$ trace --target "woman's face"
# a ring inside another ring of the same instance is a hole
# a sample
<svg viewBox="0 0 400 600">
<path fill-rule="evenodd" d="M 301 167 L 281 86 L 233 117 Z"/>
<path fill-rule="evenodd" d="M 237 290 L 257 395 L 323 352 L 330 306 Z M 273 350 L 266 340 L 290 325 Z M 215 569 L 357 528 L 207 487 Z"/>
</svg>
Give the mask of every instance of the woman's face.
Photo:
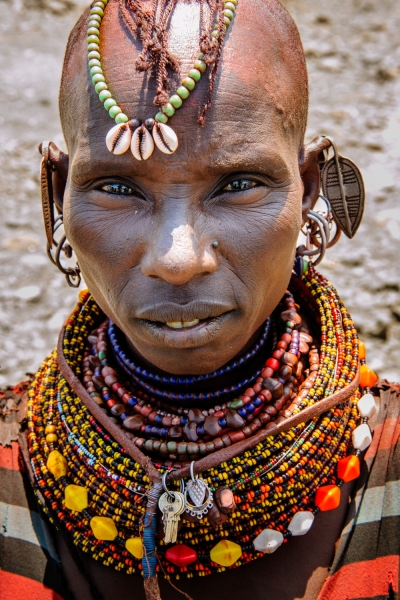
<svg viewBox="0 0 400 600">
<path fill-rule="evenodd" d="M 74 249 L 88 288 L 105 313 L 117 324 L 140 355 L 158 368 L 175 374 L 198 374 L 213 371 L 237 355 L 277 305 L 288 284 L 293 264 L 296 242 L 301 223 L 303 186 L 298 167 L 299 141 L 293 127 L 285 127 L 285 116 L 263 84 L 257 59 L 249 62 L 235 52 L 233 26 L 231 45 L 227 45 L 212 108 L 203 129 L 197 123 L 199 105 L 204 100 L 208 81 L 204 81 L 169 123 L 178 135 L 179 148 L 173 155 L 165 155 L 156 149 L 150 160 L 139 162 L 129 153 L 116 157 L 107 151 L 104 139 L 113 123 L 92 93 L 85 92 L 79 135 L 75 135 L 64 202 L 64 218 L 67 235 Z M 110 85 L 129 116 L 143 120 L 155 114 L 151 91 L 142 92 L 143 75 L 135 72 L 131 58 L 117 70 L 106 60 L 118 46 L 118 38 L 125 35 L 111 18 L 103 24 L 110 34 L 104 43 L 104 62 Z"/>
</svg>

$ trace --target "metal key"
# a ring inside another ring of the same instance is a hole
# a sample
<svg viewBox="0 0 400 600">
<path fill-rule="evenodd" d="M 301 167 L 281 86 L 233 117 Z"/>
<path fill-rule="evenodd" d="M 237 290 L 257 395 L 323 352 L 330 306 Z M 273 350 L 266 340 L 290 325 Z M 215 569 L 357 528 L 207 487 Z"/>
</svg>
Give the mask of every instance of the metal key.
<svg viewBox="0 0 400 600">
<path fill-rule="evenodd" d="M 164 542 L 167 544 L 176 542 L 177 537 L 178 523 L 180 516 L 184 509 L 184 496 L 179 492 L 166 492 L 162 494 L 159 500 L 159 508 L 163 514 L 164 530 Z"/>
<path fill-rule="evenodd" d="M 183 494 L 179 492 L 174 492 L 175 494 L 181 496 L 180 500 L 182 503 L 181 509 L 173 516 L 172 520 L 172 524 L 171 543 L 172 543 L 176 542 L 178 534 L 178 525 L 180 520 L 180 516 L 185 510 L 186 506 L 185 501 L 184 494 Z"/>
</svg>

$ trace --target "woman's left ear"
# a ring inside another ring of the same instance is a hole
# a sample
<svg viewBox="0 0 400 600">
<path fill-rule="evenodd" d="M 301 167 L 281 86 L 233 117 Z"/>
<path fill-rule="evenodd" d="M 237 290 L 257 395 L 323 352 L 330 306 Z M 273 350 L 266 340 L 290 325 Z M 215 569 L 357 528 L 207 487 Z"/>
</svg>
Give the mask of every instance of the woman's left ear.
<svg viewBox="0 0 400 600">
<path fill-rule="evenodd" d="M 324 136 L 318 136 L 303 148 L 302 155 L 299 164 L 300 174 L 303 182 L 304 188 L 302 207 L 302 215 L 303 225 L 307 220 L 307 214 L 315 205 L 318 199 L 320 192 L 320 164 L 322 152 L 331 146 L 331 142 Z"/>
</svg>

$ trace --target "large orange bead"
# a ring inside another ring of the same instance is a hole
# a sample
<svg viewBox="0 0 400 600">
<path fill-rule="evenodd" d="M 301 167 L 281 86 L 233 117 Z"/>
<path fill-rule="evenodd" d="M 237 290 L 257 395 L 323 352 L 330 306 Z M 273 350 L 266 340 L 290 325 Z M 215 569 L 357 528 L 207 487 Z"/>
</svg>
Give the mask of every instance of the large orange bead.
<svg viewBox="0 0 400 600">
<path fill-rule="evenodd" d="M 322 511 L 326 511 L 336 509 L 340 504 L 341 491 L 339 487 L 335 485 L 327 485 L 319 488 L 316 493 L 315 500 L 315 505 Z"/>
<path fill-rule="evenodd" d="M 361 365 L 360 368 L 360 382 L 359 384 L 361 388 L 363 388 L 367 387 L 372 388 L 378 380 L 378 376 L 366 365 Z"/>
<path fill-rule="evenodd" d="M 365 344 L 361 341 L 359 341 L 359 360 L 365 360 L 366 358 L 366 349 Z"/>
<path fill-rule="evenodd" d="M 338 471 L 338 477 L 345 482 L 351 481 L 359 477 L 360 473 L 360 463 L 359 458 L 355 455 L 350 455 L 340 460 L 337 467 Z"/>
</svg>

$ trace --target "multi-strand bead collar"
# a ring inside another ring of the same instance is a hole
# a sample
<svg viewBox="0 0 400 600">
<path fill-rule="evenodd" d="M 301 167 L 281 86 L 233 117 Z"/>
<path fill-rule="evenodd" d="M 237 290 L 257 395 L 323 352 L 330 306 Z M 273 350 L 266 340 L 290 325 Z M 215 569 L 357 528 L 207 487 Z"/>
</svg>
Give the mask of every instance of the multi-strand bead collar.
<svg viewBox="0 0 400 600">
<path fill-rule="evenodd" d="M 187 445 L 180 458 L 174 440 L 167 441 L 167 433 L 154 430 L 144 420 L 132 433 L 124 424 L 127 419 L 141 414 L 128 402 L 132 397 L 143 407 L 158 414 L 157 399 L 144 388 L 141 397 L 126 372 L 121 375 L 116 364 L 95 366 L 101 374 L 90 368 L 89 356 L 107 362 L 120 351 L 109 338 L 101 311 L 88 294 L 83 294 L 64 331 L 59 359 L 53 353 L 43 364 L 29 391 L 29 448 L 37 493 L 55 522 L 71 536 L 75 544 L 105 564 L 128 573 L 142 573 L 147 581 L 154 581 L 154 574 L 161 569 L 170 577 L 206 575 L 243 564 L 275 550 L 292 536 L 306 534 L 319 510 L 329 510 L 339 506 L 341 485 L 359 475 L 359 454 L 370 444 L 371 436 L 367 421 L 376 408 L 369 390 L 376 380 L 374 373 L 364 364 L 365 350 L 359 343 L 352 320 L 331 285 L 310 268 L 300 281 L 294 278 L 291 284 L 294 296 L 286 295 L 284 305 L 294 320 L 283 321 L 272 351 L 283 350 L 281 357 L 271 356 L 259 377 L 236 400 L 245 406 L 262 394 L 262 407 L 256 406 L 250 419 L 238 427 L 228 427 L 227 417 L 211 415 L 222 431 L 206 433 L 210 441 L 188 443 L 191 427 L 185 432 L 180 420 L 181 443 Z M 163 532 L 161 476 L 168 473 L 172 479 L 181 479 L 181 490 L 170 481 L 164 500 L 180 510 L 178 539 Z M 297 305 L 303 312 L 313 314 L 319 328 L 318 340 L 314 342 L 317 360 L 311 360 L 313 348 L 303 346 Z M 283 386 L 293 383 L 279 409 L 275 405 L 270 379 Z M 114 422 L 105 414 L 119 403 L 135 413 Z M 260 416 L 269 405 L 275 408 L 274 421 L 263 423 Z M 297 358 L 290 374 L 282 358 L 288 352 Z M 317 407 L 327 405 L 339 393 L 340 403 L 321 413 Z M 103 377 L 104 385 L 89 392 L 94 377 Z M 217 438 L 221 439 L 223 448 L 208 446 Z M 189 443 L 198 444 L 198 452 L 190 454 Z M 294 423 L 298 415 L 298 423 L 285 431 L 285 422 Z M 358 369 L 361 373 L 359 389 L 355 385 Z M 314 408 L 313 419 L 303 417 Z M 141 379 L 142 384 L 153 379 L 150 375 Z M 297 367 L 298 360 L 305 361 L 301 369 Z M 157 426 L 168 430 L 168 426 L 160 422 Z M 152 464 L 142 451 L 154 458 Z M 195 477 L 201 467 L 201 479 Z M 192 477 L 188 465 L 193 460 L 192 468 Z"/>
</svg>

